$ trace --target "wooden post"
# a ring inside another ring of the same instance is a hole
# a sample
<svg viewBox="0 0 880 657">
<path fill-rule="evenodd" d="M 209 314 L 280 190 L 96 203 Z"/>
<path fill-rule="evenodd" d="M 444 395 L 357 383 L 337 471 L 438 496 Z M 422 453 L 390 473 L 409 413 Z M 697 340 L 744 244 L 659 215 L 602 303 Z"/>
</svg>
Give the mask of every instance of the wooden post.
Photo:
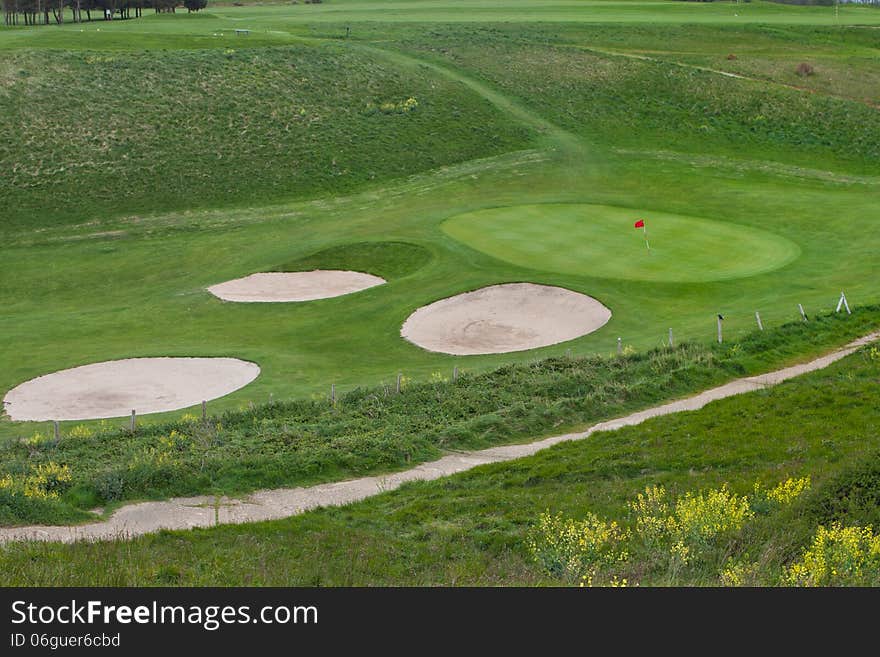
<svg viewBox="0 0 880 657">
<path fill-rule="evenodd" d="M 131 413 L 130 424 L 130 428 L 131 432 L 134 432 L 136 428 L 136 410 L 132 409 Z"/>
<path fill-rule="evenodd" d="M 623 351 L 622 344 L 622 338 L 618 336 L 617 343 L 617 351 L 618 355 L 621 355 Z"/>
<path fill-rule="evenodd" d="M 398 372 L 397 376 L 396 385 L 396 394 L 400 394 L 401 390 L 401 386 L 402 374 Z"/>
<path fill-rule="evenodd" d="M 60 440 L 60 429 L 58 420 L 53 422 L 54 428 L 54 438 L 56 441 Z"/>
<path fill-rule="evenodd" d="M 206 404 L 206 400 L 203 400 L 201 404 L 202 416 L 202 422 L 206 421 L 207 417 Z"/>
<path fill-rule="evenodd" d="M 331 403 L 334 407 L 336 404 L 336 399 L 335 384 L 331 384 Z"/>
<path fill-rule="evenodd" d="M 798 308 L 800 312 L 802 319 L 804 322 L 808 321 L 803 307 L 802 304 L 798 303 Z"/>
<path fill-rule="evenodd" d="M 722 327 L 723 317 L 720 313 L 717 316 L 717 340 L 720 345 L 723 341 L 723 336 Z"/>
<path fill-rule="evenodd" d="M 670 348 L 674 347 L 673 329 L 669 327 L 669 336 L 668 340 L 669 346 Z"/>
<path fill-rule="evenodd" d="M 764 329 L 760 315 L 758 311 L 755 311 L 755 316 L 758 327 L 760 331 L 763 331 Z"/>
<path fill-rule="evenodd" d="M 453 382 L 455 382 L 457 380 L 458 376 L 458 370 L 457 366 L 454 366 L 453 373 Z"/>
</svg>

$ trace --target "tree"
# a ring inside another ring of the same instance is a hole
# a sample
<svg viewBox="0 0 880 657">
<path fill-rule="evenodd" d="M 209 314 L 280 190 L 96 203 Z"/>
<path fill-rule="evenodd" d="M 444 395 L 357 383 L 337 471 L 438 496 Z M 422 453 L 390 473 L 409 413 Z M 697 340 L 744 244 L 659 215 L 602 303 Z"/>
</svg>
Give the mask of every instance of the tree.
<svg viewBox="0 0 880 657">
<path fill-rule="evenodd" d="M 184 6 L 187 8 L 188 12 L 198 11 L 205 8 L 207 5 L 207 0 L 184 0 Z"/>
</svg>

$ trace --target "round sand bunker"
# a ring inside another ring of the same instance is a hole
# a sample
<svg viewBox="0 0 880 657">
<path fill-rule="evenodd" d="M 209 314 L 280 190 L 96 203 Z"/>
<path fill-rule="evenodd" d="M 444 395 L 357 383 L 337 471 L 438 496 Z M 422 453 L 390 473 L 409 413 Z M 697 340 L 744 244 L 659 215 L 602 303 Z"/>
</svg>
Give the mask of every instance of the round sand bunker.
<svg viewBox="0 0 880 657">
<path fill-rule="evenodd" d="M 109 418 L 127 415 L 133 410 L 140 414 L 170 411 L 188 407 L 226 395 L 248 384 L 258 376 L 260 369 L 256 364 L 232 358 L 138 358 L 97 363 L 60 371 L 27 381 L 8 392 L 4 399 L 5 409 L 12 420 L 77 420 Z"/>
<path fill-rule="evenodd" d="M 208 291 L 223 300 L 237 302 L 300 302 L 341 296 L 384 284 L 385 280 L 377 276 L 359 272 L 335 270 L 317 270 L 306 272 L 279 272 L 257 273 L 209 287 Z"/>
<path fill-rule="evenodd" d="M 533 349 L 574 339 L 596 330 L 608 322 L 611 316 L 610 310 L 591 297 L 562 288 L 525 283 L 516 283 L 491 286 L 438 301 L 415 311 L 404 323 L 400 333 L 404 338 L 429 351 L 458 355 L 502 353 Z"/>
</svg>

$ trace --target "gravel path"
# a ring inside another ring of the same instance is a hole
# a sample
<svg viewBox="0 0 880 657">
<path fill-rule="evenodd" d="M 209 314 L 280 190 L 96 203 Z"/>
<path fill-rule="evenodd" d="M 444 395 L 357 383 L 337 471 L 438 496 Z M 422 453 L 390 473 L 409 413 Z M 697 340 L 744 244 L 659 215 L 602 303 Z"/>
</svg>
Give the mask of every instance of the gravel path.
<svg viewBox="0 0 880 657">
<path fill-rule="evenodd" d="M 79 526 L 28 526 L 0 529 L 0 543 L 18 540 L 30 540 L 70 542 L 134 537 L 166 529 L 186 529 L 232 523 L 236 524 L 289 517 L 321 506 L 342 506 L 396 488 L 409 481 L 435 479 L 465 471 L 484 464 L 508 461 L 527 456 L 562 442 L 584 439 L 596 432 L 612 430 L 639 424 L 650 418 L 699 409 L 713 401 L 775 385 L 802 374 L 822 369 L 847 356 L 863 346 L 880 339 L 880 330 L 812 361 L 761 375 L 738 379 L 688 398 L 668 403 L 594 425 L 584 431 L 550 437 L 532 443 L 497 447 L 477 451 L 452 454 L 401 472 L 302 488 L 262 490 L 241 499 L 207 496 L 171 499 L 167 501 L 130 504 L 120 508 L 108 520 Z"/>
</svg>

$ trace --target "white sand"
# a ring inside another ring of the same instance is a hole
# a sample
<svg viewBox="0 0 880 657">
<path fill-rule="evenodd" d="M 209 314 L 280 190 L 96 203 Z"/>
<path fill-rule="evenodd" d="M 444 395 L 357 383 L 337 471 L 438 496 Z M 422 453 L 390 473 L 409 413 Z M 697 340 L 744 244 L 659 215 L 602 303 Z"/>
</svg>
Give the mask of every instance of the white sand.
<svg viewBox="0 0 880 657">
<path fill-rule="evenodd" d="M 401 336 L 426 350 L 457 355 L 468 355 L 511 352 L 532 349 L 571 340 L 594 331 L 608 322 L 611 317 L 610 310 L 591 297 L 562 288 L 526 283 L 515 283 L 491 286 L 438 301 L 415 311 L 401 327 Z"/>
<path fill-rule="evenodd" d="M 384 284 L 385 280 L 377 276 L 359 272 L 334 270 L 316 270 L 308 272 L 282 272 L 256 273 L 243 278 L 232 280 L 209 287 L 208 291 L 225 301 L 244 302 L 292 302 L 307 301 L 341 296 Z"/>
<path fill-rule="evenodd" d="M 12 420 L 81 420 L 128 416 L 133 408 L 139 415 L 181 409 L 226 395 L 248 384 L 258 376 L 260 369 L 256 364 L 232 358 L 138 358 L 97 363 L 60 371 L 27 381 L 8 392 L 4 399 L 5 409 Z"/>
</svg>

